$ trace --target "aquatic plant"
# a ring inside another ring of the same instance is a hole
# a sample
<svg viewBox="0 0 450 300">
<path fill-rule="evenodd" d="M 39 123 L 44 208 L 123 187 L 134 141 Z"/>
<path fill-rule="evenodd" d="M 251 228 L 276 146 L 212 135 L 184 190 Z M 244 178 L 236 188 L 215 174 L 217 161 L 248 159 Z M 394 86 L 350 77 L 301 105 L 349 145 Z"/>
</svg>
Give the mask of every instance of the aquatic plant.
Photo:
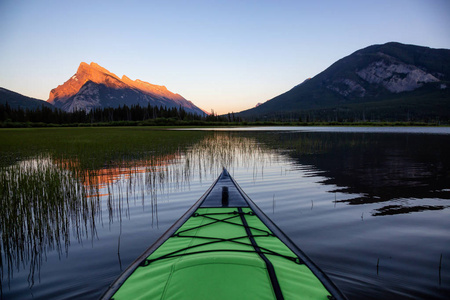
<svg viewBox="0 0 450 300">
<path fill-rule="evenodd" d="M 6 260 L 1 266 L 3 271 L 5 265 L 10 277 L 14 268 L 19 269 L 21 265 L 29 265 L 30 280 L 33 285 L 33 274 L 39 267 L 47 250 L 55 250 L 60 254 L 68 251 L 71 230 L 83 224 L 91 228 L 91 232 L 95 231 L 95 225 L 89 217 L 92 211 L 98 210 L 98 206 L 85 197 L 85 190 L 82 184 L 69 172 L 61 169 L 51 162 L 51 158 L 42 156 L 34 159 L 23 161 L 11 166 L 0 168 L 0 175 L 0 223 L 1 243 L 2 251 Z M 77 231 L 75 235 L 79 240 L 83 233 Z"/>
</svg>

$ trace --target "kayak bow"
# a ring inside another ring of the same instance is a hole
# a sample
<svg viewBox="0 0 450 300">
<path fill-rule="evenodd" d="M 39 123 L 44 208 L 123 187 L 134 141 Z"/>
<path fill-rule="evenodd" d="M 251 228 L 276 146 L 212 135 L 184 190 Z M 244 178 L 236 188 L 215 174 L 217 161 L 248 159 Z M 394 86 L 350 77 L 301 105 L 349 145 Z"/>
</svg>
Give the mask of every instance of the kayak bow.
<svg viewBox="0 0 450 300">
<path fill-rule="evenodd" d="M 103 295 L 101 299 L 281 299 L 345 299 L 345 297 L 325 274 L 263 213 L 243 191 L 224 168 L 221 175 L 205 193 L 174 225 L 119 276 Z"/>
</svg>

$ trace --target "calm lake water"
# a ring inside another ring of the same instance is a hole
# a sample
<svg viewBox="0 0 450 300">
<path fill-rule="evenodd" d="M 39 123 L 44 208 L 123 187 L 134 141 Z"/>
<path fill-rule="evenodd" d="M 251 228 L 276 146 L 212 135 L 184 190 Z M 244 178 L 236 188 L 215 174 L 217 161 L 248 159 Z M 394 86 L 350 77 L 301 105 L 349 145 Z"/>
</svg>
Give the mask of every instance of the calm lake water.
<svg viewBox="0 0 450 300">
<path fill-rule="evenodd" d="M 128 155 L 88 168 L 81 157 L 55 157 L 44 151 L 0 168 L 1 207 L 0 212 L 2 299 L 97 299 L 114 279 L 137 257 L 163 234 L 210 186 L 225 166 L 247 194 L 318 266 L 322 268 L 349 299 L 450 299 L 450 128 L 343 128 L 339 127 L 291 128 L 282 127 L 250 129 L 203 131 L 199 138 L 187 146 L 173 148 L 162 154 Z"/>
</svg>

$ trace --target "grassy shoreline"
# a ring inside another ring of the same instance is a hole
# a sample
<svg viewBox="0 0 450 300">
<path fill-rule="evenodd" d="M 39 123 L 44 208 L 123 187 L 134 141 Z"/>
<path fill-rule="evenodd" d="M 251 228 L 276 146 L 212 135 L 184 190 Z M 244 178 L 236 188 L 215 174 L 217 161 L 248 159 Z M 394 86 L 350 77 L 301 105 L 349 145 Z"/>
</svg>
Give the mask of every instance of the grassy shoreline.
<svg viewBox="0 0 450 300">
<path fill-rule="evenodd" d="M 96 167 L 112 161 L 119 161 L 141 159 L 174 153 L 189 146 L 203 138 L 206 133 L 198 132 L 165 131 L 161 128 L 151 127 L 77 127 L 66 128 L 57 127 L 53 128 L 6 128 L 0 129 L 0 166 L 9 165 L 28 158 L 32 158 L 41 153 L 49 156 L 57 160 L 75 160 L 90 167 Z"/>
<path fill-rule="evenodd" d="M 252 122 L 225 122 L 203 121 L 185 121 L 166 119 L 160 119 L 162 120 L 140 121 L 122 121 L 95 123 L 56 124 L 49 123 L 17 122 L 4 122 L 0 123 L 0 128 L 50 128 L 54 127 L 57 128 L 92 127 L 146 127 L 158 129 L 172 127 L 240 127 L 263 126 L 365 126 L 369 127 L 374 126 L 397 126 L 401 127 L 410 126 L 443 127 L 450 126 L 450 124 L 434 122 L 416 122 L 412 121 L 408 122 L 400 121 L 393 122 L 389 121 L 375 121 L 353 122 L 276 122 L 268 121 L 262 122 L 258 121 Z"/>
</svg>

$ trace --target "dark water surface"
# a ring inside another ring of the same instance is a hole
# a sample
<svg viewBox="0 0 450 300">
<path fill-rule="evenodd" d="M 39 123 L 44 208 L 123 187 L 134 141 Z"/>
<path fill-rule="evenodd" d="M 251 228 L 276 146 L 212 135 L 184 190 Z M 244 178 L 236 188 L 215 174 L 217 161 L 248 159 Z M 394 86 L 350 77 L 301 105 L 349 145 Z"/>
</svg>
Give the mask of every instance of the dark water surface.
<svg viewBox="0 0 450 300">
<path fill-rule="evenodd" d="M 301 129 L 271 128 L 265 131 L 223 131 L 207 132 L 187 147 L 169 148 L 165 154 L 131 155 L 90 168 L 81 162 L 82 158 L 57 158 L 43 152 L 0 168 L 1 205 L 0 212 L 2 299 L 96 299 L 125 268 L 160 236 L 205 192 L 225 166 L 248 195 L 316 264 L 324 270 L 349 299 L 450 299 L 450 129 L 326 128 Z"/>
</svg>

